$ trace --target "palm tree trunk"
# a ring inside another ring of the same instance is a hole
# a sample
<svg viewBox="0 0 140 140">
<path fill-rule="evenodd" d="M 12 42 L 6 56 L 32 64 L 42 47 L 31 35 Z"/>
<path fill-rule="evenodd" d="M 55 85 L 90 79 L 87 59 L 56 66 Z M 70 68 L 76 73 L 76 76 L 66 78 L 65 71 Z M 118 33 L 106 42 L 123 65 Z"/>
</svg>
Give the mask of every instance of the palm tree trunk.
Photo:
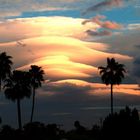
<svg viewBox="0 0 140 140">
<path fill-rule="evenodd" d="M 17 107 L 18 119 L 19 130 L 22 130 L 22 126 L 21 117 L 21 112 L 20 103 L 20 99 L 17 99 Z"/>
<path fill-rule="evenodd" d="M 32 108 L 30 121 L 32 124 L 34 112 L 35 100 L 35 87 L 33 87 L 33 93 L 32 104 Z"/>
<path fill-rule="evenodd" d="M 111 84 L 111 115 L 113 115 L 113 84 Z"/>
</svg>

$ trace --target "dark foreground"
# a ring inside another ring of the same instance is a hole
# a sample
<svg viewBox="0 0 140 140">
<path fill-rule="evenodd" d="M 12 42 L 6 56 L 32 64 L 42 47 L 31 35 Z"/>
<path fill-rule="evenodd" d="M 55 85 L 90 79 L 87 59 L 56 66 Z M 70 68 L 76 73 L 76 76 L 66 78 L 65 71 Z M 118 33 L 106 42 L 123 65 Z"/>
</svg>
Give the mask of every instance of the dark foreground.
<svg viewBox="0 0 140 140">
<path fill-rule="evenodd" d="M 121 139 L 125 140 L 132 139 L 130 140 L 135 140 L 140 139 L 140 122 L 139 115 L 137 109 L 131 109 L 127 107 L 126 108 L 122 110 L 121 109 L 119 113 L 114 113 L 113 115 L 109 115 L 105 118 L 100 126 L 97 125 L 93 125 L 92 129 L 89 130 L 82 126 L 79 121 L 75 121 L 74 124 L 75 129 L 70 131 L 65 132 L 67 131 L 61 129 L 60 127 L 55 124 L 50 124 L 46 125 L 42 123 L 38 122 L 29 123 L 25 125 L 24 126 L 22 130 L 14 129 L 9 126 L 10 125 L 5 125 L 1 126 L 0 135 L 0 140 L 8 139 L 19 140 L 69 140 L 117 140 L 121 140 Z"/>
</svg>

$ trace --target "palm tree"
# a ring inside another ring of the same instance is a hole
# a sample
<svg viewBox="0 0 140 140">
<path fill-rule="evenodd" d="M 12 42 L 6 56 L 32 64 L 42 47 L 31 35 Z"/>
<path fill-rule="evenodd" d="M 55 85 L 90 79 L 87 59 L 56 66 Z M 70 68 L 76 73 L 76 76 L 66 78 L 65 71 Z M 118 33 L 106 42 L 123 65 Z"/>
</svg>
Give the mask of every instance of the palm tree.
<svg viewBox="0 0 140 140">
<path fill-rule="evenodd" d="M 118 86 L 122 81 L 122 80 L 124 77 L 124 73 L 126 72 L 123 64 L 118 64 L 120 63 L 116 62 L 114 58 L 107 58 L 107 65 L 108 66 L 104 67 L 101 66 L 97 68 L 101 71 L 100 72 L 101 78 L 104 84 L 105 83 L 106 85 L 110 85 L 111 87 L 111 114 L 113 114 L 113 86 L 117 84 Z"/>
<path fill-rule="evenodd" d="M 2 52 L 1 54 L 0 52 L 0 92 L 1 90 L 2 81 L 3 81 L 10 75 L 11 71 L 11 66 L 13 63 L 11 60 L 12 57 L 7 55 L 6 52 Z"/>
<path fill-rule="evenodd" d="M 17 102 L 17 106 L 18 122 L 19 128 L 21 131 L 22 127 L 21 114 L 21 110 L 20 103 L 23 98 L 27 97 L 29 98 L 31 94 L 30 80 L 30 76 L 29 72 L 27 72 L 15 70 L 7 80 L 6 80 L 4 88 L 5 88 L 5 92 L 4 92 L 7 99 L 9 99 L 13 101 L 16 101 Z"/>
<path fill-rule="evenodd" d="M 29 71 L 30 75 L 31 73 L 31 78 L 32 92 L 33 95 L 32 98 L 33 96 L 32 101 L 32 108 L 30 122 L 34 121 L 33 120 L 34 109 L 35 103 L 35 93 L 36 89 L 42 86 L 42 83 L 44 80 L 43 76 L 44 72 L 41 67 L 35 65 L 31 65 L 31 69 Z"/>
</svg>

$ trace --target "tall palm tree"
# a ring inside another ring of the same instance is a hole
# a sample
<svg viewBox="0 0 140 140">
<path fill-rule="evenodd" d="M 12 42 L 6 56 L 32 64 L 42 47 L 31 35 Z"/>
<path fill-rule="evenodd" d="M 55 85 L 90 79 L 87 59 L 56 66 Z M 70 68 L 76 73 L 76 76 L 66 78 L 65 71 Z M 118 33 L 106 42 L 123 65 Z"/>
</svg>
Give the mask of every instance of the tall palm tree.
<svg viewBox="0 0 140 140">
<path fill-rule="evenodd" d="M 110 85 L 111 91 L 111 114 L 113 114 L 113 86 L 117 84 L 118 86 L 122 81 L 122 80 L 124 77 L 124 73 L 126 72 L 123 64 L 119 64 L 114 58 L 107 58 L 107 65 L 108 66 L 104 67 L 101 66 L 97 68 L 101 71 L 100 72 L 101 78 L 104 84 L 105 83 L 106 85 Z"/>
<path fill-rule="evenodd" d="M 6 80 L 4 88 L 5 88 L 5 92 L 4 92 L 7 99 L 9 99 L 13 101 L 16 101 L 17 103 L 17 108 L 18 122 L 19 128 L 21 131 L 22 127 L 21 114 L 21 110 L 20 103 L 23 98 L 27 97 L 29 98 L 31 94 L 30 80 L 30 76 L 29 72 L 27 72 L 15 70 L 7 80 Z"/>
<path fill-rule="evenodd" d="M 11 66 L 13 63 L 11 60 L 12 57 L 7 55 L 6 52 L 2 52 L 1 54 L 0 52 L 0 90 L 1 92 L 2 81 L 4 81 L 7 77 L 8 76 L 10 75 L 11 71 Z"/>
<path fill-rule="evenodd" d="M 34 121 L 33 120 L 34 111 L 35 101 L 35 93 L 36 89 L 42 86 L 42 83 L 44 80 L 43 76 L 44 72 L 41 67 L 35 65 L 31 65 L 31 70 L 30 68 L 29 72 L 31 75 L 31 79 L 32 93 L 33 94 L 32 98 L 33 96 L 32 101 L 32 106 L 31 115 L 30 122 Z"/>
</svg>

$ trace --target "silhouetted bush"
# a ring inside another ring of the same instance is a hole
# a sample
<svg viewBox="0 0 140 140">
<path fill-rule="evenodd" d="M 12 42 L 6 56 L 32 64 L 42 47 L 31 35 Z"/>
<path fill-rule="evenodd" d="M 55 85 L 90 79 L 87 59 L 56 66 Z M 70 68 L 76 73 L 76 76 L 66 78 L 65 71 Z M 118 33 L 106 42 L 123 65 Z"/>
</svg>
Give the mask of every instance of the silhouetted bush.
<svg viewBox="0 0 140 140">
<path fill-rule="evenodd" d="M 103 122 L 102 135 L 103 137 L 108 139 L 112 139 L 113 137 L 117 139 L 126 138 L 124 139 L 129 138 L 135 139 L 134 138 L 139 136 L 140 125 L 138 111 L 135 109 L 132 110 L 128 107 L 124 108 L 126 109 L 120 110 L 120 112 L 119 113 L 115 113 L 112 115 L 107 116 Z"/>
</svg>

